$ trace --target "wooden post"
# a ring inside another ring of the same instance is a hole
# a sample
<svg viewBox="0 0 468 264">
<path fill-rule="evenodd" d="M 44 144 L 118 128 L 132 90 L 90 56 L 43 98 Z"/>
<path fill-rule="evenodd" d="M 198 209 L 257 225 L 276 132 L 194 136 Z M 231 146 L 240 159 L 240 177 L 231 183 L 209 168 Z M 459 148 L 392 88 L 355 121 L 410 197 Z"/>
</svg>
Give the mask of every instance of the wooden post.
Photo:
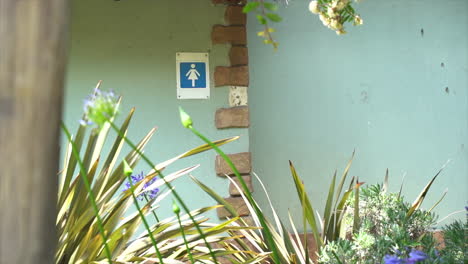
<svg viewBox="0 0 468 264">
<path fill-rule="evenodd" d="M 53 263 L 56 243 L 55 221 L 56 217 L 57 175 L 59 156 L 59 122 L 61 118 L 61 109 L 65 69 L 68 22 L 68 0 L 0 0 L 0 263 L 10 264 L 31 263 L 48 264 Z"/>
</svg>

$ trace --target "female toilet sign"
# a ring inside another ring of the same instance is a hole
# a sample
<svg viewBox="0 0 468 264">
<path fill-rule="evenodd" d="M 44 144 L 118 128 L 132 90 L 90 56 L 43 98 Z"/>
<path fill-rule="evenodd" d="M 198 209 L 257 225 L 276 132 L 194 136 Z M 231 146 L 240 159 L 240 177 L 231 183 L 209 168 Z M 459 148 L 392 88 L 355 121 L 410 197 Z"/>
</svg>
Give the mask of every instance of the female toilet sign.
<svg viewBox="0 0 468 264">
<path fill-rule="evenodd" d="M 206 67 L 205 63 L 197 62 L 181 62 L 180 65 L 180 69 L 181 79 L 181 88 L 206 88 Z"/>
<path fill-rule="evenodd" d="M 177 87 L 177 99 L 208 99 L 210 95 L 208 55 L 207 53 L 176 53 Z"/>
</svg>

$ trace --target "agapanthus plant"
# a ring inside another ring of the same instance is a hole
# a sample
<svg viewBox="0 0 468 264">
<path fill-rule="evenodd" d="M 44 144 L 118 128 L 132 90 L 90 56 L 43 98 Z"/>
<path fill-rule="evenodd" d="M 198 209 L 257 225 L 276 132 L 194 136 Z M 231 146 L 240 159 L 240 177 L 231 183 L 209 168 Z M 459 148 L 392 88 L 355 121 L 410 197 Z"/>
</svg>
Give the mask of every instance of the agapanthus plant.
<svg viewBox="0 0 468 264">
<path fill-rule="evenodd" d="M 111 90 L 109 91 L 103 91 L 99 89 L 100 81 L 95 89 L 93 93 L 87 97 L 84 101 L 84 118 L 80 122 L 81 124 L 86 125 L 96 125 L 101 128 L 110 119 L 117 114 L 119 100 L 119 96 Z"/>
<path fill-rule="evenodd" d="M 188 254 L 192 254 L 194 260 L 209 260 L 216 263 L 216 256 L 225 254 L 237 259 L 238 250 L 216 250 L 216 255 L 208 243 L 216 243 L 223 245 L 233 238 L 222 235 L 234 228 L 229 221 L 219 224 L 209 224 L 202 214 L 215 209 L 219 206 L 207 207 L 189 211 L 186 205 L 180 216 L 181 223 L 172 218 L 163 219 L 152 225 L 147 224 L 146 217 L 156 210 L 155 202 L 171 193 L 176 194 L 176 189 L 170 188 L 160 195 L 157 189 L 184 175 L 188 174 L 199 166 L 193 166 L 168 174 L 163 182 L 163 170 L 176 161 L 211 149 L 210 145 L 203 145 L 158 164 L 152 163 L 142 152 L 154 133 L 154 128 L 138 143 L 134 143 L 126 137 L 134 111 L 133 108 L 119 127 L 113 122 L 120 100 L 113 92 L 104 92 L 99 89 L 99 83 L 93 94 L 85 102 L 83 121 L 73 136 L 65 124 L 61 124 L 69 143 L 65 154 L 58 197 L 57 231 L 59 239 L 55 258 L 57 263 L 162 263 L 182 263 L 190 260 Z M 132 171 L 140 159 L 144 159 L 152 169 L 145 178 L 142 174 L 132 176 Z M 255 261 L 259 255 L 253 252 L 244 253 L 247 263 Z M 152 199 L 142 203 L 136 202 L 136 196 L 143 192 L 144 197 L 152 198 L 157 195 L 156 200 Z M 132 148 L 119 163 L 122 147 L 126 143 Z M 136 239 L 132 239 L 142 222 L 145 226 L 146 231 Z M 190 248 L 189 253 L 180 237 L 183 228 L 185 234 L 191 234 L 186 238 Z M 216 147 L 238 139 L 234 137 L 215 141 Z M 127 179 L 132 190 L 118 194 Z M 107 140 L 110 129 L 118 134 L 112 143 Z M 138 211 L 123 218 L 133 203 Z M 112 147 L 107 154 L 103 153 L 104 145 L 110 143 Z M 159 180 L 153 179 L 157 173 Z M 93 130 L 88 136 L 89 128 Z"/>
<path fill-rule="evenodd" d="M 143 189 L 143 193 L 139 195 L 138 196 L 137 198 L 142 201 L 143 200 L 145 193 L 147 197 L 147 198 L 151 199 L 156 198 L 159 192 L 159 188 L 149 189 L 148 191 L 148 187 L 150 187 L 158 178 L 159 177 L 154 177 L 146 183 L 144 184 Z M 134 185 L 136 184 L 145 178 L 143 171 L 140 173 L 135 175 L 131 175 L 132 184 Z M 123 191 L 126 191 L 131 188 L 131 183 L 127 181 L 125 184 Z"/>
</svg>

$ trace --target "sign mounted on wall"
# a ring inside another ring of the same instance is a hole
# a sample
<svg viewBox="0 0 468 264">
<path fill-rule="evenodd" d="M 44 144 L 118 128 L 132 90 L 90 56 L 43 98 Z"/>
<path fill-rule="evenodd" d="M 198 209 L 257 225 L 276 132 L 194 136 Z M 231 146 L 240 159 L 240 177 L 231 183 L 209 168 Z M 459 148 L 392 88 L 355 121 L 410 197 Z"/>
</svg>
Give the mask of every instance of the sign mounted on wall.
<svg viewBox="0 0 468 264">
<path fill-rule="evenodd" d="M 210 87 L 209 66 L 208 53 L 183 53 L 181 52 L 176 54 L 177 89 L 177 99 L 209 99 L 210 95 Z"/>
</svg>

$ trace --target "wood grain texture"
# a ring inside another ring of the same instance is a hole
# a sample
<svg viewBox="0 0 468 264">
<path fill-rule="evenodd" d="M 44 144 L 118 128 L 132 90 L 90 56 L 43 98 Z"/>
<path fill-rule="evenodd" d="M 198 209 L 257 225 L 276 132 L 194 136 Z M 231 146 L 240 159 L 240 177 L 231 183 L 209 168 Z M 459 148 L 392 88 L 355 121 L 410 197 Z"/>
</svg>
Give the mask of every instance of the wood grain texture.
<svg viewBox="0 0 468 264">
<path fill-rule="evenodd" d="M 61 109 L 65 67 L 68 24 L 68 0 L 0 0 L 0 214 L 0 263 L 53 263 L 56 243 L 55 221 L 56 215 L 57 177 L 59 154 L 59 121 L 61 117 Z"/>
</svg>

